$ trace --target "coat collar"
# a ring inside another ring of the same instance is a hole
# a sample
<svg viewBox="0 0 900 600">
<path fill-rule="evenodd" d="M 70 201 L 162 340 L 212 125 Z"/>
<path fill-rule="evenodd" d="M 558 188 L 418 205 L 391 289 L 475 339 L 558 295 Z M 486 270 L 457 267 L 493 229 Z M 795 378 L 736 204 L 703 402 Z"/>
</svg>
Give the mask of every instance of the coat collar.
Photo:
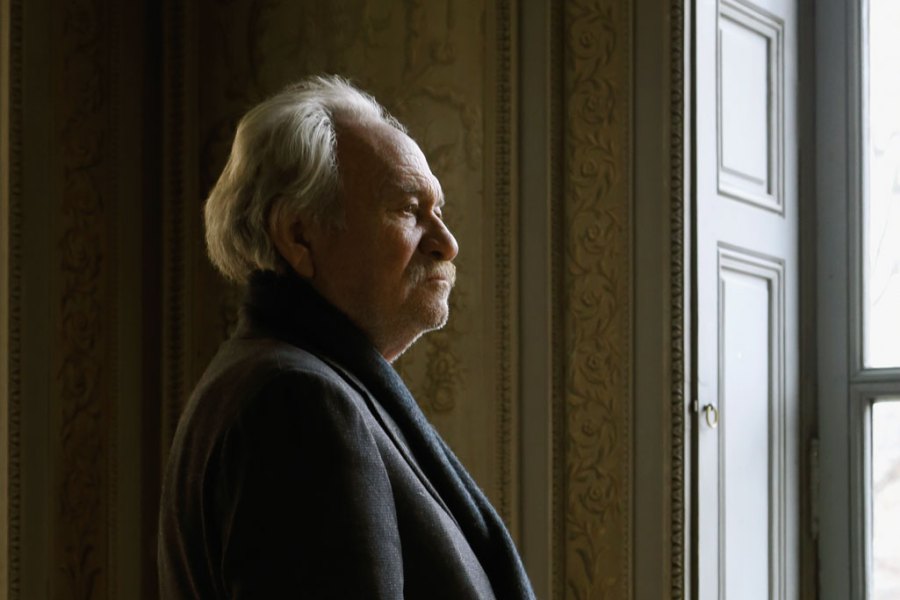
<svg viewBox="0 0 900 600">
<path fill-rule="evenodd" d="M 268 271 L 254 273 L 251 277 L 241 311 L 241 322 L 238 328 L 238 335 L 252 329 L 257 330 L 262 329 L 272 336 L 295 344 L 302 341 L 303 347 L 313 345 L 315 349 L 342 364 L 371 363 L 389 365 L 380 355 L 364 332 L 343 313 L 318 293 L 307 280 L 295 275 L 283 275 Z"/>
</svg>

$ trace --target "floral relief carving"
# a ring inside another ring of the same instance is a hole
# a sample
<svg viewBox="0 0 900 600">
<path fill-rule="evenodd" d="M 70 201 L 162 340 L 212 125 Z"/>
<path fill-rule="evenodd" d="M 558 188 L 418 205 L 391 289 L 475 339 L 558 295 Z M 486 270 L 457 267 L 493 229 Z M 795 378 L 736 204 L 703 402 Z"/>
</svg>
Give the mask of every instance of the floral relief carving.
<svg viewBox="0 0 900 600">
<path fill-rule="evenodd" d="M 629 258 L 628 105 L 628 5 L 609 1 L 568 0 L 565 7 L 564 139 L 565 143 L 564 273 L 565 405 L 565 596 L 584 600 L 629 596 L 630 417 L 629 362 Z"/>
<path fill-rule="evenodd" d="M 55 378 L 60 425 L 57 474 L 57 569 L 51 587 L 54 597 L 107 598 L 107 511 L 109 431 L 111 404 L 108 394 L 107 337 L 110 325 L 106 298 L 108 269 L 105 250 L 108 237 L 104 183 L 108 176 L 106 159 L 108 114 L 107 29 L 105 6 L 96 0 L 67 3 L 62 14 L 62 33 L 59 50 L 62 63 L 60 99 L 62 156 L 61 232 L 58 245 L 61 279 L 58 332 L 60 344 Z"/>
</svg>

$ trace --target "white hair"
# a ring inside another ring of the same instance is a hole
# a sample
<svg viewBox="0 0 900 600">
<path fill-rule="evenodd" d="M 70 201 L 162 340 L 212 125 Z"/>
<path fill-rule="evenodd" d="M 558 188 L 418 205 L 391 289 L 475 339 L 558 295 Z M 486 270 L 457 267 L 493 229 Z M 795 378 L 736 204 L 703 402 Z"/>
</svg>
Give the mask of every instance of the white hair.
<svg viewBox="0 0 900 600">
<path fill-rule="evenodd" d="M 405 132 L 405 128 L 372 97 L 338 76 L 315 76 L 292 85 L 250 110 L 238 124 L 229 159 L 206 201 L 204 211 L 207 250 L 212 263 L 224 276 L 238 283 L 246 283 L 253 271 L 283 271 L 284 263 L 269 236 L 269 218 L 310 218 L 320 223 L 341 226 L 344 213 L 337 198 L 340 186 L 336 148 L 335 115 L 386 123 Z"/>
</svg>

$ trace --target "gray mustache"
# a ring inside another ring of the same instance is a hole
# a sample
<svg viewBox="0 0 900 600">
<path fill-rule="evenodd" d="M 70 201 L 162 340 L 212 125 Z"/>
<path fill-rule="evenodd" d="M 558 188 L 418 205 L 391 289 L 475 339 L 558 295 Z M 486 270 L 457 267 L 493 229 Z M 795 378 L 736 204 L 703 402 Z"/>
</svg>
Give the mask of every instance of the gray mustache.
<svg viewBox="0 0 900 600">
<path fill-rule="evenodd" d="M 413 271 L 412 276 L 413 283 L 418 284 L 423 283 L 429 279 L 437 277 L 445 279 L 450 283 L 451 287 L 455 284 L 456 276 L 456 268 L 453 263 L 443 262 L 428 266 L 424 265 L 419 266 Z"/>
</svg>

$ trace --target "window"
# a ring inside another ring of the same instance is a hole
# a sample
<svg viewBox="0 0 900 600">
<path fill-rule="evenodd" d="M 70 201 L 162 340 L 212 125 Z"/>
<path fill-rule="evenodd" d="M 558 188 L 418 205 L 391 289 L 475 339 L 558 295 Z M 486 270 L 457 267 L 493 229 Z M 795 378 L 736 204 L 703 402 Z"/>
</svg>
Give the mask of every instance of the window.
<svg viewBox="0 0 900 600">
<path fill-rule="evenodd" d="M 811 514 L 819 516 L 819 596 L 825 600 L 853 598 L 880 600 L 900 598 L 900 343 L 900 85 L 900 3 L 895 0 L 824 0 L 816 3 L 816 80 L 815 99 L 817 314 L 818 361 L 817 370 L 818 435 L 820 452 L 817 508 Z"/>
<path fill-rule="evenodd" d="M 900 598 L 900 397 L 875 403 L 872 413 L 871 455 L 872 541 L 872 596 L 874 600 L 884 600 Z"/>
<path fill-rule="evenodd" d="M 863 134 L 865 139 L 863 197 L 863 298 L 863 374 L 870 369 L 895 369 L 900 367 L 900 107 L 900 3 L 895 0 L 869 0 L 864 32 L 863 69 Z M 900 452 L 900 397 L 887 398 L 874 395 L 870 397 L 871 410 L 866 411 L 870 419 L 857 434 L 867 447 L 866 508 L 871 526 L 866 537 L 867 565 L 866 580 L 873 600 L 900 598 Z M 884 386 L 889 389 L 900 377 L 892 377 L 888 370 Z"/>
<path fill-rule="evenodd" d="M 868 368 L 900 367 L 900 68 L 900 3 L 895 0 L 870 0 L 868 15 L 867 51 L 862 55 L 867 58 L 866 104 L 867 109 L 864 122 L 866 136 L 864 202 L 865 223 L 864 248 L 865 269 L 864 280 L 864 365 Z"/>
</svg>

